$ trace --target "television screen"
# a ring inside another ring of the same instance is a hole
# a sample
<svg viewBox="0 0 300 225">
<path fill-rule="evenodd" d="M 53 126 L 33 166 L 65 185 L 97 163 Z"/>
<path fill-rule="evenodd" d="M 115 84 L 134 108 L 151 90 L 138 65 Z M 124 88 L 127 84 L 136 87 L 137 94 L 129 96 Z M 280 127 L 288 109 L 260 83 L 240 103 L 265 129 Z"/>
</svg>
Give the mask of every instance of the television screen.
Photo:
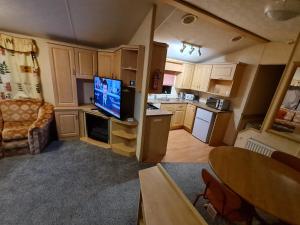
<svg viewBox="0 0 300 225">
<path fill-rule="evenodd" d="M 94 105 L 106 112 L 120 119 L 121 115 L 120 114 L 121 95 L 122 81 L 120 80 L 115 80 L 107 78 L 103 78 L 95 76 L 94 79 Z"/>
</svg>

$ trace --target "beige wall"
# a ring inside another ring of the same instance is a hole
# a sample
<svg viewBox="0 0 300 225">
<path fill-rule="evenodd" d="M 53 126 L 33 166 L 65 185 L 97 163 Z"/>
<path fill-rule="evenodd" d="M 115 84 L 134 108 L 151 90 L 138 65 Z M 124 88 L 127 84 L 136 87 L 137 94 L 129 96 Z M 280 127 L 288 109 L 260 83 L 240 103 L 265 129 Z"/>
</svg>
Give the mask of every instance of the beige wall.
<svg viewBox="0 0 300 225">
<path fill-rule="evenodd" d="M 237 128 L 239 124 L 246 102 L 247 98 L 257 70 L 259 64 L 286 64 L 288 60 L 292 50 L 293 46 L 283 43 L 270 42 L 270 43 L 256 45 L 236 52 L 219 57 L 209 61 L 210 62 L 241 62 L 246 64 L 244 73 L 242 75 L 238 90 L 236 96 L 231 99 L 233 114 L 230 120 L 224 139 L 224 143 L 229 145 L 233 145 L 235 141 L 237 133 Z"/>
<path fill-rule="evenodd" d="M 149 12 L 136 32 L 128 44 L 141 45 L 145 45 L 145 53 L 143 73 L 142 88 L 141 93 L 136 93 L 135 104 L 135 118 L 139 121 L 137 140 L 137 144 L 136 155 L 139 160 L 140 158 L 141 149 L 142 145 L 143 122 L 145 111 L 145 100 L 147 93 L 146 94 L 149 62 L 151 59 L 151 49 L 150 47 L 152 43 L 153 39 L 153 21 L 155 14 L 155 8 L 152 8 Z"/>
</svg>

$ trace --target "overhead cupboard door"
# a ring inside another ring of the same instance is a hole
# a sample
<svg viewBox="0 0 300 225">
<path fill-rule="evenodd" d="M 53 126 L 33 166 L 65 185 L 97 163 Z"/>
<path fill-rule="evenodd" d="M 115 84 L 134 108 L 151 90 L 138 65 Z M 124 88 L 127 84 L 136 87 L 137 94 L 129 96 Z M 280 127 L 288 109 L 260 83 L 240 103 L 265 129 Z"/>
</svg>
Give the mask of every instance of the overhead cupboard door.
<svg viewBox="0 0 300 225">
<path fill-rule="evenodd" d="M 225 80 L 233 80 L 235 71 L 237 65 L 235 64 L 225 64 L 223 65 L 213 65 L 210 78 L 212 79 Z"/>
<path fill-rule="evenodd" d="M 50 61 L 51 65 L 53 85 L 54 86 L 55 104 L 57 106 L 77 106 L 77 90 L 75 73 L 74 54 L 74 49 L 70 47 L 60 45 L 50 44 L 49 45 Z"/>
<path fill-rule="evenodd" d="M 79 48 L 75 48 L 75 62 L 76 72 L 76 76 L 80 77 L 81 76 L 87 78 L 93 78 L 93 75 L 96 75 L 97 71 L 97 52 L 92 50 L 81 49 Z"/>
</svg>

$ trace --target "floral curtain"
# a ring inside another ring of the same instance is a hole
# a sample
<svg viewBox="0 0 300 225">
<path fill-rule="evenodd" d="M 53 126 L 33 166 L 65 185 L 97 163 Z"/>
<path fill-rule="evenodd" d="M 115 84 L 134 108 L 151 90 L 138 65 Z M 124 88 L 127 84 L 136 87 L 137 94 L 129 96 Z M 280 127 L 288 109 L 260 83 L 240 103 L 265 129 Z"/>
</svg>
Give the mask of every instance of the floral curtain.
<svg viewBox="0 0 300 225">
<path fill-rule="evenodd" d="M 37 50 L 36 46 L 33 40 L 20 38 L 16 38 L 8 35 L 0 34 L 0 99 L 10 99 L 29 98 L 42 99 L 41 90 L 41 86 L 39 74 L 39 69 L 36 58 L 35 54 Z"/>
</svg>

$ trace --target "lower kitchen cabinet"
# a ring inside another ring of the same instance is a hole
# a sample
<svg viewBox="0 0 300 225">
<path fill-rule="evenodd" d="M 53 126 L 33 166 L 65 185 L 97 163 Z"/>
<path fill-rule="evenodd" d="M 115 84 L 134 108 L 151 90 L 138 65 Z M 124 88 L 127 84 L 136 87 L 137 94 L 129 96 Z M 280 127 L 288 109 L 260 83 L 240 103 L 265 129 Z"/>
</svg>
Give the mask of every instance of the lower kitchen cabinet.
<svg viewBox="0 0 300 225">
<path fill-rule="evenodd" d="M 55 112 L 55 116 L 56 124 L 58 135 L 60 139 L 69 138 L 79 138 L 79 125 L 78 118 L 79 114 L 78 110 L 56 110 Z"/>
<path fill-rule="evenodd" d="M 196 106 L 192 105 L 193 104 L 188 104 L 186 110 L 184 120 L 184 128 L 190 132 L 191 132 L 193 127 L 195 116 L 196 110 Z"/>
<path fill-rule="evenodd" d="M 170 129 L 175 129 L 182 128 L 184 124 L 185 115 L 186 107 L 187 104 L 171 104 L 167 103 L 165 104 L 161 104 L 161 109 L 172 112 L 173 114 L 171 118 Z"/>
<path fill-rule="evenodd" d="M 160 162 L 164 155 L 166 154 L 168 138 L 170 126 L 171 119 L 171 115 L 160 115 L 156 116 L 147 116 L 146 119 L 146 125 L 144 137 L 143 148 L 142 159 L 143 161 L 152 162 Z"/>
<path fill-rule="evenodd" d="M 173 116 L 174 116 L 173 125 L 172 123 L 173 127 L 177 128 L 178 127 L 182 127 L 184 123 L 185 115 L 185 110 L 176 110 Z"/>
</svg>

